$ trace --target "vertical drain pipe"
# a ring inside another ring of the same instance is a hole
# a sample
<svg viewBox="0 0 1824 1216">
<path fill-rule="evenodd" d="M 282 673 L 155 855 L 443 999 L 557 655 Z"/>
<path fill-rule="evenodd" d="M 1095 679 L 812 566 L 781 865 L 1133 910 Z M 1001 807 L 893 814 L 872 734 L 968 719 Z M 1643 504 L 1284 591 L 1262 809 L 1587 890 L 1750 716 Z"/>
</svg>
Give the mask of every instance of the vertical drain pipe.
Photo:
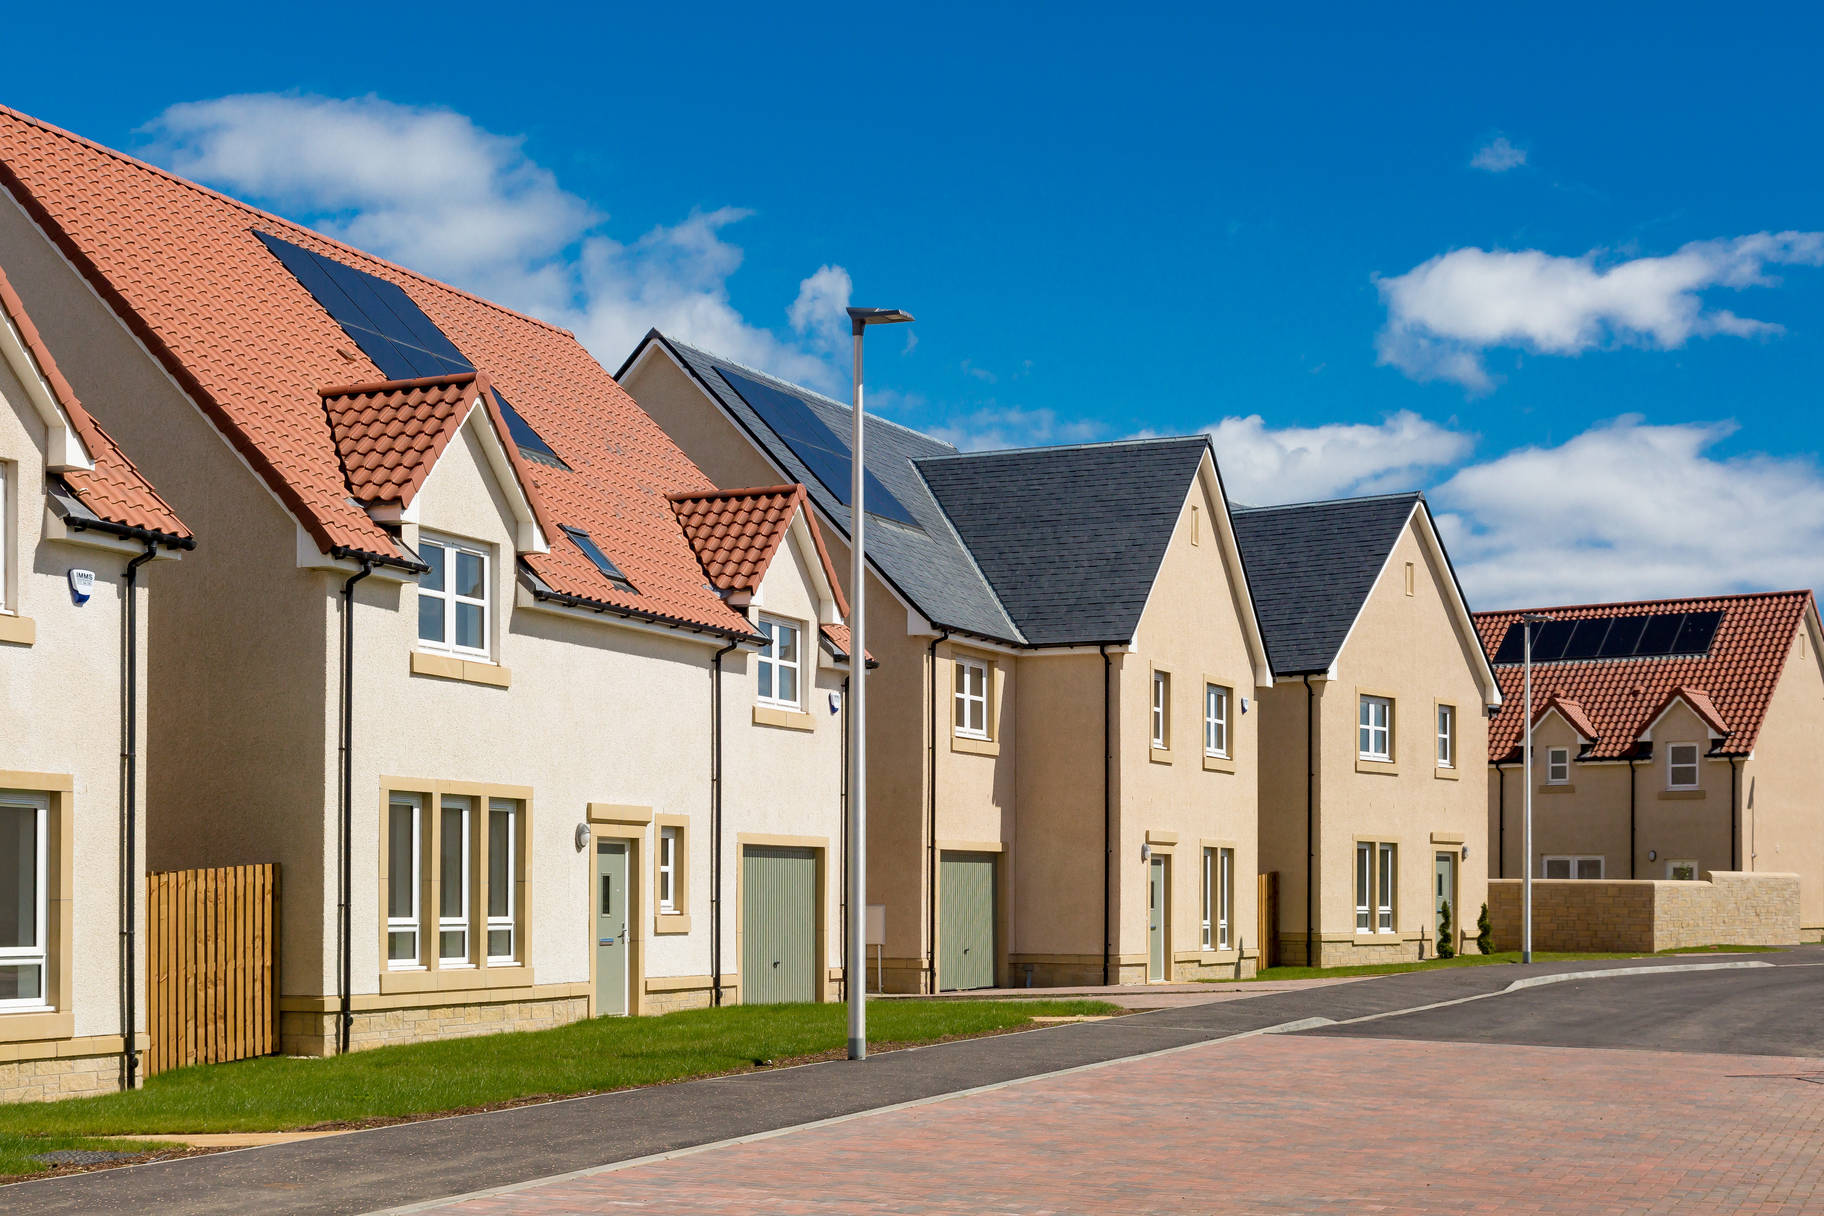
<svg viewBox="0 0 1824 1216">
<path fill-rule="evenodd" d="M 338 1029 L 338 1054 L 349 1053 L 352 1024 L 352 820 L 353 618 L 355 586 L 372 573 L 372 559 L 363 558 L 360 570 L 343 583 L 342 685 L 340 735 L 341 796 L 340 819 L 341 838 L 339 919 L 341 954 Z"/>
<path fill-rule="evenodd" d="M 1740 773 L 1737 756 L 1729 757 L 1731 769 L 1731 871 L 1740 871 Z"/>
<path fill-rule="evenodd" d="M 927 854 L 927 949 L 926 954 L 927 992 L 937 993 L 937 912 L 938 882 L 936 769 L 937 765 L 937 723 L 939 708 L 935 661 L 937 645 L 949 638 L 951 632 L 945 628 L 929 644 L 927 656 L 927 669 L 931 683 L 930 716 L 928 746 L 928 831 Z"/>
<path fill-rule="evenodd" d="M 711 947 L 712 1007 L 720 1007 L 723 1002 L 721 925 L 723 876 L 722 871 L 722 696 L 722 659 L 739 645 L 732 641 L 714 653 L 711 670 L 711 843 L 712 855 L 710 939 Z"/>
<path fill-rule="evenodd" d="M 1113 840 L 1111 693 L 1112 662 L 1107 643 L 1098 646 L 1103 662 L 1103 751 L 1104 854 L 1103 877 L 1103 937 L 1102 986 L 1112 985 L 1111 969 Z"/>
<path fill-rule="evenodd" d="M 1630 840 L 1629 879 L 1637 878 L 1637 846 L 1636 813 L 1637 787 L 1635 759 L 1631 755 L 1628 761 L 1630 789 L 1629 794 L 1629 832 Z"/>
<path fill-rule="evenodd" d="M 137 675 L 138 657 L 137 634 L 137 577 L 139 567 L 155 558 L 157 543 L 147 539 L 145 551 L 125 564 L 125 629 L 123 701 L 122 799 L 125 837 L 122 934 L 124 949 L 122 980 L 124 1000 L 122 1046 L 127 1091 L 136 1088 L 138 1082 L 137 1035 L 137 951 L 136 928 L 139 865 L 137 853 Z"/>
<path fill-rule="evenodd" d="M 1302 677 L 1307 694 L 1306 729 L 1307 733 L 1306 822 L 1307 853 L 1305 878 L 1306 894 L 1306 966 L 1316 966 L 1314 951 L 1315 899 L 1314 876 L 1315 847 L 1314 838 L 1315 704 L 1309 673 Z"/>
<path fill-rule="evenodd" d="M 1493 766 L 1497 776 L 1498 798 L 1497 878 L 1505 878 L 1505 771 L 1497 761 Z"/>
<path fill-rule="evenodd" d="M 849 767 L 847 741 L 848 737 L 848 704 L 850 678 L 846 677 L 841 681 L 841 736 L 845 743 L 841 750 L 839 793 L 840 825 L 839 856 L 843 858 L 840 900 L 843 924 L 848 925 L 848 907 L 850 895 L 849 868 L 846 863 L 848 846 Z M 843 993 L 845 1002 L 857 977 L 857 965 L 864 994 L 866 990 L 865 955 L 859 962 L 851 957 L 849 934 L 845 932 L 842 936 Z"/>
</svg>

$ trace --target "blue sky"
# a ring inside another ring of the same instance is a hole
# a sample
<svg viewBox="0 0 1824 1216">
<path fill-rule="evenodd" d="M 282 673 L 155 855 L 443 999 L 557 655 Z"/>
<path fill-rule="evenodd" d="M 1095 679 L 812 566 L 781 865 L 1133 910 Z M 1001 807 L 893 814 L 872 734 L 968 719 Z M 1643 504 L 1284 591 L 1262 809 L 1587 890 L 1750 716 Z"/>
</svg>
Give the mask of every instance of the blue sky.
<svg viewBox="0 0 1824 1216">
<path fill-rule="evenodd" d="M 1235 18 L 1210 5 L 1137 13 L 1101 6 L 778 9 L 705 4 L 605 7 L 527 20 L 512 6 L 358 9 L 343 23 L 235 8 L 9 18 L 12 35 L 52 49 L 11 63 L 0 100 L 573 328 L 612 370 L 648 324 L 836 393 L 843 387 L 842 303 L 905 306 L 921 323 L 871 340 L 872 406 L 970 447 L 1212 430 L 1233 497 L 1258 502 L 1412 487 L 1427 489 L 1477 606 L 1824 584 L 1824 487 L 1813 420 L 1824 371 L 1824 227 L 1817 19 L 1798 7 L 1748 23 L 1676 6 L 1531 7 L 1523 24 L 1506 11 L 1312 8 L 1286 19 Z"/>
</svg>

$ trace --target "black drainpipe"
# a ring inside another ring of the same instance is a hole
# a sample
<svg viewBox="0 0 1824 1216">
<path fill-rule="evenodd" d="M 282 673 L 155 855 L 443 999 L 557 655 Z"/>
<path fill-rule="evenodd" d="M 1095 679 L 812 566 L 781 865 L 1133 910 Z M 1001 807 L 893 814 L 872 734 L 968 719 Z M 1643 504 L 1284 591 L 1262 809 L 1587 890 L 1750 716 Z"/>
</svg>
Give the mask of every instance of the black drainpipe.
<svg viewBox="0 0 1824 1216">
<path fill-rule="evenodd" d="M 951 636 L 949 629 L 944 629 L 929 644 L 927 656 L 927 669 L 931 683 L 930 716 L 928 738 L 928 834 L 927 879 L 927 992 L 937 993 L 936 957 L 937 951 L 936 931 L 938 886 L 937 879 L 938 854 L 936 844 L 937 822 L 936 767 L 939 706 L 935 663 L 936 647 Z"/>
<path fill-rule="evenodd" d="M 338 1054 L 348 1054 L 352 1027 L 352 811 L 353 625 L 354 587 L 373 572 L 373 560 L 363 557 L 360 571 L 343 583 L 342 692 L 340 743 L 341 791 L 340 823 L 341 839 L 339 919 L 340 923 L 341 955 L 338 1031 Z"/>
<path fill-rule="evenodd" d="M 1106 644 L 1099 645 L 1104 667 L 1103 695 L 1104 707 L 1103 739 L 1104 747 L 1103 799 L 1104 805 L 1103 941 L 1102 979 L 1104 987 L 1112 984 L 1111 971 L 1113 839 L 1111 693 L 1112 661 Z"/>
<path fill-rule="evenodd" d="M 1740 870 L 1740 773 L 1737 757 L 1729 757 L 1731 768 L 1731 871 Z"/>
<path fill-rule="evenodd" d="M 850 678 L 846 676 L 841 683 L 841 710 L 839 721 L 843 745 L 840 749 L 839 842 L 838 856 L 843 860 L 840 893 L 840 902 L 843 926 L 848 925 L 849 875 L 847 862 L 848 846 L 849 767 L 847 719 Z M 841 935 L 844 1001 L 853 989 L 849 986 L 856 981 L 858 967 L 862 991 L 866 993 L 866 955 L 859 961 L 852 959 L 849 952 L 849 935 L 845 930 Z"/>
<path fill-rule="evenodd" d="M 123 769 L 122 792 L 125 843 L 122 935 L 125 955 L 122 974 L 124 1006 L 123 1051 L 126 1090 L 137 1086 L 138 1068 L 136 1038 L 137 1004 L 136 998 L 137 946 L 136 938 L 137 890 L 140 879 L 137 846 L 137 573 L 140 566 L 155 558 L 157 543 L 147 539 L 145 551 L 125 564 L 125 657 L 123 721 L 124 744 L 121 758 Z"/>
<path fill-rule="evenodd" d="M 1497 761 L 1493 766 L 1497 776 L 1498 799 L 1497 878 L 1505 878 L 1505 771 Z"/>
<path fill-rule="evenodd" d="M 1315 890 L 1314 886 L 1315 866 L 1314 815 L 1315 733 L 1315 706 L 1310 674 L 1302 676 L 1307 694 L 1307 741 L 1306 822 L 1307 854 L 1305 875 L 1306 897 L 1306 966 L 1316 966 L 1315 955 Z"/>
<path fill-rule="evenodd" d="M 1629 798 L 1630 857 L 1629 874 L 1630 879 L 1637 878 L 1637 838 L 1636 805 L 1637 798 L 1636 761 L 1631 755 L 1628 760 L 1630 789 Z"/>
<path fill-rule="evenodd" d="M 711 736 L 711 839 L 712 857 L 710 940 L 711 944 L 712 1005 L 719 1008 L 723 1002 L 721 931 L 722 865 L 722 716 L 721 709 L 722 659 L 739 644 L 732 641 L 714 653 L 712 664 Z"/>
</svg>

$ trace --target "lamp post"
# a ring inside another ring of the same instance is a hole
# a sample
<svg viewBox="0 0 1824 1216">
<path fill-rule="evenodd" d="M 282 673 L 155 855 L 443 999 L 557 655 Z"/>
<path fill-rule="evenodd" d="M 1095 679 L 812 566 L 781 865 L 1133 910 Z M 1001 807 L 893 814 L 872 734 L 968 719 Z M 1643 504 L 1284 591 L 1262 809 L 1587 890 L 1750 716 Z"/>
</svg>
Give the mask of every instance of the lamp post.
<svg viewBox="0 0 1824 1216">
<path fill-rule="evenodd" d="M 865 957 L 866 869 L 865 641 L 864 631 L 865 553 L 864 549 L 865 503 L 863 372 L 863 339 L 867 325 L 911 322 L 915 318 L 899 309 L 847 308 L 852 327 L 853 367 L 852 412 L 850 631 L 851 688 L 849 709 L 851 773 L 848 813 L 848 949 L 850 982 L 846 994 L 848 1006 L 848 1059 L 866 1059 L 866 1026 L 865 983 L 854 983 L 853 977 L 866 971 L 856 963 Z"/>
<path fill-rule="evenodd" d="M 1532 837 L 1533 815 L 1533 713 L 1532 690 L 1532 629 L 1535 624 L 1552 618 L 1544 614 L 1530 613 L 1522 615 L 1523 635 L 1524 706 L 1523 741 L 1523 926 L 1522 963 L 1532 963 L 1533 923 L 1533 860 Z"/>
</svg>

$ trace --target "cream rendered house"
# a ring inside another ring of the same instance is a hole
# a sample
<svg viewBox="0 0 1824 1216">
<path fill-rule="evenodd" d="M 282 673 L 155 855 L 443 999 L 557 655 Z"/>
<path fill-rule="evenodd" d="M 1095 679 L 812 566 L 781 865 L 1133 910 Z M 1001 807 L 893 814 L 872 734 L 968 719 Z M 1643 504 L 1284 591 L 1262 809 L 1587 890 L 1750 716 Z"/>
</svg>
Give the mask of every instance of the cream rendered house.
<svg viewBox="0 0 1824 1216">
<path fill-rule="evenodd" d="M 1570 879 L 1697 879 L 1712 871 L 1797 873 L 1800 878 L 1800 923 L 1807 941 L 1824 936 L 1824 686 L 1819 615 L 1812 592 L 1790 592 L 1541 608 L 1533 632 L 1534 758 L 1533 876 Z M 1521 742 L 1523 658 L 1519 611 L 1481 613 L 1476 620 L 1508 698 L 1491 728 L 1487 798 L 1490 878 L 1522 878 L 1530 861 L 1522 854 L 1524 774 Z"/>
<path fill-rule="evenodd" d="M 1430 957 L 1437 952 L 1446 903 L 1450 914 L 1445 942 L 1460 953 L 1486 897 L 1486 814 L 1480 779 L 1487 758 L 1487 711 L 1503 699 L 1422 494 L 1402 494 L 1237 511 L 1234 518 L 1273 662 L 1275 686 L 1263 699 L 1262 732 L 1273 744 L 1261 767 L 1260 869 L 1279 874 L 1279 959 L 1328 966 Z"/>
<path fill-rule="evenodd" d="M 842 789 L 841 686 L 847 657 L 827 632 L 842 601 L 801 500 L 774 502 L 765 562 L 738 587 L 714 579 L 673 498 L 714 487 L 569 335 L 9 111 L 0 111 L 0 254 L 85 398 L 111 405 L 106 418 L 207 540 L 178 578 L 152 575 L 161 606 L 149 628 L 148 855 L 157 870 L 275 860 L 281 867 L 282 1050 L 306 1053 L 740 999 L 826 998 L 838 989 Z M 746 985 L 743 959 L 761 957 L 790 983 Z M 781 652 L 779 622 L 801 630 L 795 659 Z M 795 661 L 795 710 L 778 676 Z"/>
<path fill-rule="evenodd" d="M 147 608 L 146 565 L 194 546 L 190 532 L 94 419 L 63 374 L 4 271 L 0 271 L 0 1102 L 103 1092 L 137 1084 L 137 1052 L 144 1049 L 144 909 L 134 877 L 144 871 Z"/>
<path fill-rule="evenodd" d="M 1192 974 L 1245 974 L 1255 966 L 1253 866 L 1256 735 L 1244 710 L 1269 675 L 1213 456 L 1203 439 L 963 455 L 934 439 L 869 415 L 869 641 L 879 671 L 870 678 L 869 899 L 885 916 L 879 962 L 889 991 L 925 991 L 1005 985 L 1138 981 Z M 618 377 L 693 461 L 725 484 L 787 479 L 805 484 L 839 565 L 849 560 L 847 406 L 654 332 L 631 354 Z M 1155 735 L 1155 695 L 1164 723 Z"/>
</svg>

